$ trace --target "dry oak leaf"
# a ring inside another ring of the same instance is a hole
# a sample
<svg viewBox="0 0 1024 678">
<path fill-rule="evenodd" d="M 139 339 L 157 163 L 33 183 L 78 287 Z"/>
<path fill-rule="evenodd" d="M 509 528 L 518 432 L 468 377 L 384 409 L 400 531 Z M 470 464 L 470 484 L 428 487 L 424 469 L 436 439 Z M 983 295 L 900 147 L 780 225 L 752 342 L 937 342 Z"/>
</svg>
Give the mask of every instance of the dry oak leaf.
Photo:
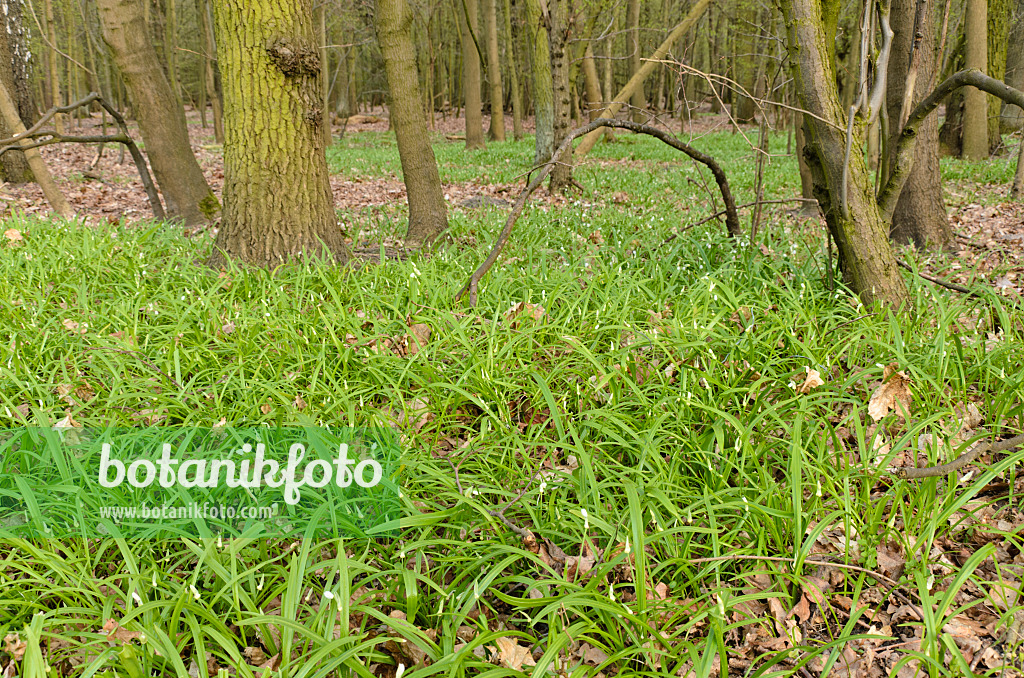
<svg viewBox="0 0 1024 678">
<path fill-rule="evenodd" d="M 129 631 L 120 626 L 114 619 L 108 619 L 104 624 L 102 629 L 107 635 L 108 642 L 119 642 L 123 644 L 130 643 L 132 640 L 139 639 L 144 635 L 140 632 L 135 632 Z"/>
<path fill-rule="evenodd" d="M 70 319 L 66 319 L 62 321 L 63 327 L 70 332 L 82 334 L 86 334 L 88 325 L 79 323 Z"/>
<path fill-rule="evenodd" d="M 546 312 L 543 306 L 522 302 L 518 302 L 510 307 L 504 314 L 504 320 L 513 329 L 517 329 L 520 323 L 520 317 L 527 318 L 531 318 L 538 321 L 542 319 Z"/>
<path fill-rule="evenodd" d="M 498 659 L 502 665 L 515 671 L 521 671 L 524 666 L 534 666 L 535 662 L 528 648 L 520 646 L 515 638 L 503 637 L 499 637 L 494 640 L 498 648 Z"/>
<path fill-rule="evenodd" d="M 409 326 L 409 333 L 406 335 L 407 339 L 407 355 L 415 355 L 421 350 L 426 347 L 427 342 L 431 334 L 431 328 L 427 325 L 423 323 L 417 323 Z"/>
<path fill-rule="evenodd" d="M 15 633 L 13 634 L 7 634 L 4 638 L 4 642 L 3 651 L 11 655 L 13 661 L 20 661 L 22 658 L 27 648 L 27 642 L 21 640 L 19 634 Z"/>
<path fill-rule="evenodd" d="M 798 387 L 797 392 L 800 394 L 808 394 L 812 389 L 823 385 L 824 383 L 819 372 L 816 370 L 805 367 L 806 376 L 804 382 Z"/>
<path fill-rule="evenodd" d="M 20 231 L 14 228 L 10 228 L 4 231 L 4 236 L 10 244 L 14 245 L 15 244 L 23 241 L 23 237 Z"/>
<path fill-rule="evenodd" d="M 869 400 L 868 411 L 873 420 L 879 421 L 891 410 L 895 410 L 898 416 L 905 420 L 909 416 L 912 397 L 908 386 L 913 382 L 904 372 L 898 370 L 898 366 L 894 363 L 885 367 L 883 371 L 883 382 L 875 391 Z"/>
</svg>

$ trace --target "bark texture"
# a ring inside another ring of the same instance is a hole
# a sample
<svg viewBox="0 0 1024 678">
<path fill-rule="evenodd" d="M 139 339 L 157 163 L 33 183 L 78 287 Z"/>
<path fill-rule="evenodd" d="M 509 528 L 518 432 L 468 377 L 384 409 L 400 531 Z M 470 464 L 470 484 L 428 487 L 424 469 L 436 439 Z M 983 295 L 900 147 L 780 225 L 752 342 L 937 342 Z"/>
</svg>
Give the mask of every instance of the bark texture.
<svg viewBox="0 0 1024 678">
<path fill-rule="evenodd" d="M 202 224 L 216 217 L 221 206 L 209 187 L 191 149 L 184 112 L 172 90 L 153 46 L 149 39 L 140 0 L 97 0 L 104 36 L 129 93 L 154 176 L 162 192 L 169 217 L 183 220 L 188 225 Z"/>
<path fill-rule="evenodd" d="M 328 175 L 321 124 L 320 63 L 312 17 L 312 0 L 214 0 L 215 18 L 224 101 L 225 143 L 224 217 L 211 263 L 218 266 L 226 256 L 269 268 L 302 254 L 332 255 L 347 260 L 348 251 L 337 223 Z"/>
<path fill-rule="evenodd" d="M 571 124 L 571 105 L 569 53 L 569 26 L 568 21 L 570 0 L 549 0 L 550 24 L 549 38 L 554 108 L 554 125 L 553 146 L 559 147 L 568 134 Z M 563 191 L 572 182 L 572 149 L 567 149 L 560 157 L 555 158 L 556 164 L 551 170 L 549 192 Z"/>
<path fill-rule="evenodd" d="M 553 143 L 554 135 L 554 108 L 552 74 L 550 60 L 548 26 L 547 19 L 542 12 L 540 0 L 526 0 L 527 32 L 531 56 L 532 76 L 536 131 L 534 164 L 547 162 L 556 148 Z"/>
<path fill-rule="evenodd" d="M 8 0 L 0 5 L 0 80 L 12 98 L 21 121 L 26 124 L 31 124 L 33 113 L 29 76 L 30 54 L 22 21 L 21 3 Z M 25 183 L 33 180 L 32 173 L 24 154 L 19 151 L 12 151 L 0 156 L 0 180 L 12 183 Z M 0 138 L 10 138 L 15 132 L 0 120 Z"/>
<path fill-rule="evenodd" d="M 946 249 L 952 245 L 953 239 L 943 200 L 938 151 L 938 122 L 936 116 L 931 116 L 919 127 L 912 168 L 894 210 L 890 231 L 893 241 L 903 244 L 914 244 L 920 248 Z M 890 134 L 889 153 L 894 152 L 909 108 L 904 112 L 904 100 L 911 70 L 912 53 L 917 64 L 912 106 L 916 106 L 929 93 L 925 90 L 936 68 L 934 51 L 935 13 L 925 8 L 922 26 L 915 26 L 915 16 L 922 0 L 891 0 L 891 22 L 894 34 L 888 71 L 887 102 Z"/>
<path fill-rule="evenodd" d="M 789 58 L 793 68 L 794 82 L 802 107 L 813 115 L 805 115 L 806 157 L 814 182 L 814 192 L 838 249 L 840 265 L 845 283 L 868 305 L 879 302 L 898 310 L 909 303 L 909 294 L 888 241 L 888 224 L 882 217 L 874 198 L 873 183 L 861 153 L 853 153 L 849 162 L 848 190 L 845 200 L 842 194 L 846 141 L 846 119 L 836 86 L 834 55 L 836 16 L 836 5 L 815 0 L 783 0 L 781 4 L 788 35 Z M 863 123 L 855 128 L 854 148 L 859 148 L 863 138 Z"/>
<path fill-rule="evenodd" d="M 507 58 L 509 73 L 513 119 L 513 138 L 518 141 L 524 136 L 523 121 L 523 101 L 519 78 L 519 70 L 517 66 L 517 60 L 518 56 L 514 47 L 515 43 L 513 38 L 512 25 L 512 9 L 510 0 L 503 0 L 505 41 L 507 46 Z"/>
<path fill-rule="evenodd" d="M 968 160 L 977 161 L 987 158 L 989 153 L 987 116 L 988 112 L 988 103 L 984 93 L 974 88 L 966 88 L 964 95 L 964 104 L 962 142 L 962 157 Z M 965 23 L 966 53 L 966 69 L 976 68 L 985 72 L 987 67 L 987 0 L 967 0 Z"/>
<path fill-rule="evenodd" d="M 1024 0 L 1017 0 L 1011 19 L 1007 47 L 1004 77 L 1004 82 L 1017 90 L 1024 90 Z M 1001 109 L 1000 122 L 1000 130 L 1005 133 L 1015 131 L 1024 127 L 1024 109 L 1008 104 L 1003 104 Z"/>
<path fill-rule="evenodd" d="M 436 160 L 430 144 L 426 118 L 421 98 L 416 60 L 416 52 L 412 37 L 413 15 L 407 0 L 376 0 L 375 25 L 378 41 L 384 61 L 390 96 L 390 120 L 396 134 L 404 180 L 407 189 L 409 208 L 409 223 L 406 239 L 406 245 L 415 246 L 432 241 L 448 227 L 446 208 Z"/>
<path fill-rule="evenodd" d="M 480 149 L 485 147 L 482 119 L 481 80 L 481 69 L 478 39 L 480 35 L 478 28 L 478 0 L 455 0 L 462 38 L 463 72 L 463 83 L 465 110 L 466 149 Z"/>
<path fill-rule="evenodd" d="M 640 0 L 628 0 L 626 11 L 627 42 L 630 71 L 630 78 L 635 77 L 642 67 L 641 57 L 640 22 L 641 5 Z M 630 105 L 632 109 L 632 120 L 637 123 L 642 123 L 645 119 L 646 100 L 642 80 L 640 85 L 633 90 L 630 97 Z"/>
</svg>

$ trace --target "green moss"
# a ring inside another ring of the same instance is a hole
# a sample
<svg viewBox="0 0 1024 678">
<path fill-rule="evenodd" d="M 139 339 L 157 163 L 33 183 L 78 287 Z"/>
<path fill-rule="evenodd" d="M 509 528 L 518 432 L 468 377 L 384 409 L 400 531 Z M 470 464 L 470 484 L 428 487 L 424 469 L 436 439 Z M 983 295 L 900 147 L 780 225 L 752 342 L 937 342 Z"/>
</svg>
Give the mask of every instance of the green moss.
<svg viewBox="0 0 1024 678">
<path fill-rule="evenodd" d="M 199 202 L 198 206 L 200 210 L 208 219 L 213 220 L 221 209 L 221 205 L 213 193 L 211 192 Z"/>
</svg>

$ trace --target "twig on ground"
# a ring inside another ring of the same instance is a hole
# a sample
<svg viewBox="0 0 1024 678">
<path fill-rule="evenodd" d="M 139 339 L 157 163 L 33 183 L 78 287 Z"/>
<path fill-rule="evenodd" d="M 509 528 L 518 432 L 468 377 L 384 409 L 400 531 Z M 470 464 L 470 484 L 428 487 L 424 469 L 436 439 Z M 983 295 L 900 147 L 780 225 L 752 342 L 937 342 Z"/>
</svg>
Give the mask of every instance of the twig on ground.
<svg viewBox="0 0 1024 678">
<path fill-rule="evenodd" d="M 892 474 L 901 479 L 918 479 L 946 475 L 957 471 L 973 461 L 982 454 L 989 451 L 1006 451 L 1024 444 L 1024 433 L 1008 439 L 992 443 L 979 443 L 966 452 L 947 464 L 922 468 L 912 467 L 898 467 L 890 470 Z"/>
</svg>

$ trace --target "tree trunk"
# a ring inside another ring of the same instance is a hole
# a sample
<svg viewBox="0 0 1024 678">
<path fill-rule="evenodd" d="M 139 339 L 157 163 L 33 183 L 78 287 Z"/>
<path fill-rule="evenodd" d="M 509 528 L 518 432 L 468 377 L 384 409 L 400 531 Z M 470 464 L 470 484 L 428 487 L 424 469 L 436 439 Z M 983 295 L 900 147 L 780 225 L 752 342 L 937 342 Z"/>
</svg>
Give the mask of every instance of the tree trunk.
<svg viewBox="0 0 1024 678">
<path fill-rule="evenodd" d="M 641 0 L 628 0 L 626 12 L 627 44 L 631 79 L 642 69 L 641 55 L 640 24 L 641 6 Z M 647 117 L 644 113 L 647 105 L 642 82 L 640 86 L 634 89 L 630 97 L 630 105 L 632 109 L 632 118 L 634 122 L 643 123 Z"/>
<path fill-rule="evenodd" d="M 206 181 L 191 149 L 184 113 L 168 82 L 146 30 L 139 0 L 97 0 L 105 39 L 128 89 L 150 164 L 165 201 L 169 217 L 181 219 L 188 225 L 199 225 L 215 218 L 220 207 Z"/>
<path fill-rule="evenodd" d="M 511 92 L 511 102 L 513 118 L 513 136 L 516 141 L 520 140 L 524 136 L 523 121 L 523 103 L 519 71 L 517 67 L 517 54 L 512 29 L 512 10 L 510 0 L 503 0 L 504 18 L 504 28 L 506 48 L 506 57 L 509 70 L 509 76 Z"/>
<path fill-rule="evenodd" d="M 21 2 L 3 2 L 2 7 L 3 15 L 0 19 L 0 80 L 14 101 L 20 120 L 24 123 L 31 123 L 33 108 L 29 78 L 29 65 L 31 57 L 22 24 Z M 19 151 L 11 151 L 0 156 L 0 180 L 16 184 L 28 182 L 33 180 L 32 172 L 24 154 Z M 0 120 L 0 138 L 11 138 L 15 132 Z"/>
<path fill-rule="evenodd" d="M 483 0 L 486 32 L 487 52 L 487 78 L 489 83 L 490 103 L 491 114 L 488 138 L 494 141 L 505 141 L 503 102 L 503 93 L 497 23 L 497 17 L 496 0 Z"/>
<path fill-rule="evenodd" d="M 52 0 L 43 0 L 44 27 L 49 44 L 46 50 L 48 57 L 46 63 L 48 71 L 47 76 L 49 88 L 50 105 L 54 107 L 64 105 L 61 100 L 58 70 L 59 70 L 58 62 L 60 58 L 57 52 L 56 26 L 54 16 Z M 52 119 L 55 130 L 60 134 L 65 134 L 64 114 L 57 113 Z"/>
<path fill-rule="evenodd" d="M 547 162 L 554 151 L 554 104 L 547 18 L 542 13 L 540 0 L 526 0 L 527 18 L 527 32 L 532 60 L 532 75 L 536 134 L 534 164 Z"/>
<path fill-rule="evenodd" d="M 58 188 L 41 156 L 38 147 L 22 151 L 36 180 L 55 213 L 64 219 L 73 216 L 73 211 L 65 197 Z M 0 79 L 0 116 L 6 127 L 16 135 L 25 133 L 26 129 L 20 118 L 15 101 Z M 10 151 L 4 154 L 18 153 L 18 151 Z"/>
<path fill-rule="evenodd" d="M 571 124 L 571 96 L 569 70 L 569 26 L 568 21 L 570 0 L 547 0 L 550 14 L 550 27 L 549 36 L 551 71 L 554 107 L 553 146 L 558 148 L 569 132 Z M 556 164 L 552 169 L 550 177 L 549 192 L 564 191 L 572 181 L 572 150 L 567 148 L 560 158 L 555 158 Z"/>
<path fill-rule="evenodd" d="M 970 87 L 965 90 L 962 141 L 962 157 L 968 160 L 977 161 L 988 158 L 989 153 L 988 130 L 988 104 L 986 95 L 976 88 Z M 966 65 L 967 69 L 976 68 L 985 72 L 987 65 L 987 0 L 967 0 L 965 24 L 966 44 Z"/>
<path fill-rule="evenodd" d="M 225 143 L 224 148 L 224 217 L 210 264 L 220 265 L 227 256 L 252 264 L 271 267 L 303 254 L 325 255 L 329 253 L 344 261 L 349 255 L 335 215 L 321 127 L 320 62 L 312 16 L 312 0 L 214 0 L 215 20 L 219 50 L 218 62 L 224 89 Z"/>
<path fill-rule="evenodd" d="M 813 178 L 806 157 L 806 146 L 804 133 L 805 125 L 803 113 L 796 113 L 794 117 L 796 152 L 801 183 L 801 197 L 807 200 L 814 199 Z M 804 201 L 801 212 L 817 214 L 817 210 L 813 203 Z"/>
<path fill-rule="evenodd" d="M 928 0 L 891 0 L 891 24 L 894 34 L 887 78 L 887 103 L 890 137 L 888 149 L 891 158 L 895 150 L 906 116 L 930 92 L 924 90 L 932 80 L 935 69 L 934 39 L 936 26 L 934 8 L 924 8 L 922 27 L 914 24 L 919 5 Z M 913 165 L 893 213 L 890 235 L 893 241 L 903 244 L 913 243 L 920 249 L 947 249 L 954 241 L 943 200 L 938 152 L 938 122 L 936 116 L 930 116 L 919 129 Z M 912 100 L 906 105 L 905 98 L 909 81 L 914 88 Z M 912 75 L 911 60 L 912 51 L 917 65 L 916 75 Z M 915 35 L 921 37 L 915 47 Z"/>
<path fill-rule="evenodd" d="M 465 107 L 466 149 L 481 149 L 485 147 L 482 121 L 481 76 L 480 54 L 477 41 L 480 34 L 478 28 L 478 0 L 455 0 L 462 39 L 463 75 L 463 86 Z"/>
<path fill-rule="evenodd" d="M 376 0 L 375 25 L 380 49 L 383 57 L 390 96 L 390 116 L 396 135 L 409 206 L 409 224 L 406 239 L 407 246 L 418 246 L 432 241 L 448 227 L 444 197 L 435 158 L 430 143 L 425 112 L 421 104 L 415 49 L 412 37 L 412 12 L 406 0 Z"/>
<path fill-rule="evenodd" d="M 870 307 L 876 301 L 897 309 L 909 304 L 909 294 L 888 241 L 888 224 L 883 218 L 874 197 L 873 183 L 861 153 L 852 153 L 849 164 L 847 194 L 843 196 L 843 179 L 845 172 L 846 120 L 836 86 L 834 57 L 836 6 L 831 3 L 825 6 L 820 0 L 783 0 L 781 5 L 788 32 L 789 57 L 801 106 L 812 115 L 804 116 L 808 163 L 814 180 L 814 190 L 832 236 L 838 247 L 840 265 L 845 283 Z M 863 123 L 854 129 L 854 148 L 860 148 L 863 140 Z"/>
<path fill-rule="evenodd" d="M 1004 79 L 1011 15 L 1014 10 L 1012 0 L 988 0 L 987 23 L 987 67 L 985 71 L 989 76 L 1001 81 Z M 996 97 L 988 96 L 986 100 L 987 106 L 987 122 L 989 153 L 996 152 L 1002 145 L 1000 130 L 1000 114 L 1002 107 L 1002 101 Z"/>
<path fill-rule="evenodd" d="M 1017 0 L 1010 23 L 1011 27 L 1007 43 L 1006 63 L 1004 73 L 1004 82 L 1017 90 L 1024 90 L 1024 0 Z M 1000 128 L 1002 132 L 1007 133 L 1016 131 L 1024 127 L 1024 109 L 1008 104 L 1003 104 L 1001 109 Z"/>
<path fill-rule="evenodd" d="M 601 102 L 601 89 L 591 41 L 587 41 L 583 61 L 584 84 L 585 98 L 585 105 L 588 121 L 595 119 L 602 109 Z"/>
</svg>

